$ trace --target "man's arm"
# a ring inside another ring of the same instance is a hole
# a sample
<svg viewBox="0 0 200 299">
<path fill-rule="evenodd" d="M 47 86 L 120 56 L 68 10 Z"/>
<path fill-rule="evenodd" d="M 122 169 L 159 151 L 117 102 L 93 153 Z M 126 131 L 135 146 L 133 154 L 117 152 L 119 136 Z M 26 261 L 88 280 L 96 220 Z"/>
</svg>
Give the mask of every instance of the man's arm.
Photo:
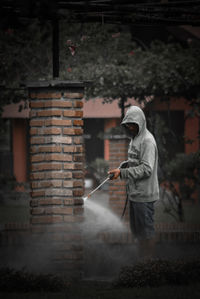
<svg viewBox="0 0 200 299">
<path fill-rule="evenodd" d="M 156 148 L 154 143 L 147 141 L 142 145 L 140 163 L 139 165 L 134 167 L 130 167 L 126 169 L 121 169 L 120 172 L 120 177 L 123 179 L 132 178 L 135 180 L 146 178 L 150 176 L 152 172 L 154 165 L 155 162 Z"/>
</svg>

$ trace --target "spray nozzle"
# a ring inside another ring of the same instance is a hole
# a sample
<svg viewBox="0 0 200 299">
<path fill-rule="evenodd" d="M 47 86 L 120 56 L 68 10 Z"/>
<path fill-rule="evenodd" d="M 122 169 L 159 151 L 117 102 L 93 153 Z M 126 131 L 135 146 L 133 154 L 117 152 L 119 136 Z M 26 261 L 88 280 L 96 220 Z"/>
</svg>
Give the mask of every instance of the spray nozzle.
<svg viewBox="0 0 200 299">
<path fill-rule="evenodd" d="M 113 173 L 109 175 L 109 179 L 113 179 L 114 175 L 114 173 Z"/>
</svg>

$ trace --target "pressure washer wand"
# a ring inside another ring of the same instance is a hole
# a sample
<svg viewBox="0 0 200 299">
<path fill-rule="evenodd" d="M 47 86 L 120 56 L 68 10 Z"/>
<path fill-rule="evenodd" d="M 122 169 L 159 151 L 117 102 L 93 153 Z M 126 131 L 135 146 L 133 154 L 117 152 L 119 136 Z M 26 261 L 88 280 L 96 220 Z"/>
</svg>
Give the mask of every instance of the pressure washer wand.
<svg viewBox="0 0 200 299">
<path fill-rule="evenodd" d="M 93 190 L 85 197 L 83 197 L 83 199 L 84 201 L 88 199 L 90 196 L 91 198 L 91 195 L 95 192 L 103 185 L 109 180 L 112 179 L 112 176 L 113 178 L 114 174 L 111 174 L 111 175 L 107 177 L 104 181 Z"/>
</svg>

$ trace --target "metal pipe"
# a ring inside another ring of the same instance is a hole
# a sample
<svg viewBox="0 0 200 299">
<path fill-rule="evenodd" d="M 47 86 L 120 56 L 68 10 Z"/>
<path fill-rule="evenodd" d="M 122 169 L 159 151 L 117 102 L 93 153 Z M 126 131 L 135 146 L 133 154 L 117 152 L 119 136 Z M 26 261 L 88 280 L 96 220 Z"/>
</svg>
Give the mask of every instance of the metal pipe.
<svg viewBox="0 0 200 299">
<path fill-rule="evenodd" d="M 91 195 L 95 192 L 103 185 L 109 180 L 111 179 L 113 175 L 108 176 L 102 183 L 101 183 L 93 190 L 85 197 L 83 197 L 83 199 L 84 201 L 88 199 L 90 196 L 91 198 Z"/>
</svg>

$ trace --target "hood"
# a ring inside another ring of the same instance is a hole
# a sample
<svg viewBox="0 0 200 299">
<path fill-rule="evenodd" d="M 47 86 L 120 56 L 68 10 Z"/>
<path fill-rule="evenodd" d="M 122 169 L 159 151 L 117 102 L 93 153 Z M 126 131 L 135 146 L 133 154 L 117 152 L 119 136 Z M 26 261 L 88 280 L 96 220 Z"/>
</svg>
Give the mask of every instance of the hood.
<svg viewBox="0 0 200 299">
<path fill-rule="evenodd" d="M 127 111 L 125 116 L 121 124 L 122 126 L 126 124 L 127 123 L 136 123 L 139 127 L 139 132 L 137 136 L 141 134 L 141 133 L 145 131 L 146 127 L 146 119 L 144 114 L 142 110 L 142 109 L 137 106 L 131 106 Z"/>
</svg>

